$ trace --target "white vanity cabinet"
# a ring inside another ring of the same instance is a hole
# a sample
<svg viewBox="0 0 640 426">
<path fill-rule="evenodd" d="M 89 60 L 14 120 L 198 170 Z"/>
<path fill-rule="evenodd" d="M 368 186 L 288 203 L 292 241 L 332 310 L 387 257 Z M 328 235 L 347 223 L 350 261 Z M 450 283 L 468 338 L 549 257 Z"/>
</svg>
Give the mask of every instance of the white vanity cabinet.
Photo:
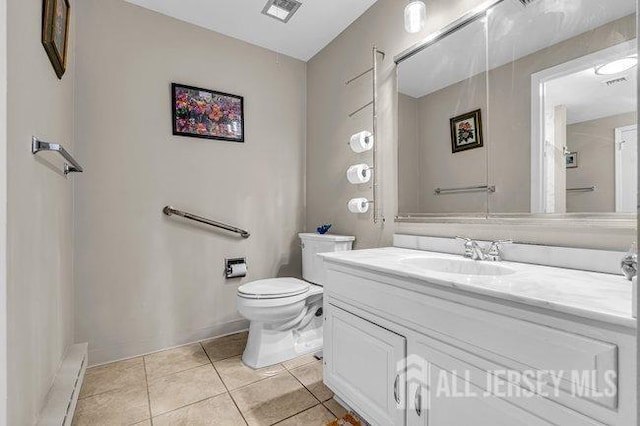
<svg viewBox="0 0 640 426">
<path fill-rule="evenodd" d="M 546 425 L 569 426 L 604 425 L 630 426 L 636 424 L 635 401 L 635 332 L 633 328 L 554 313 L 520 304 L 449 288 L 410 278 L 381 273 L 328 260 L 326 264 L 324 347 L 324 381 L 334 392 L 372 425 L 444 426 L 493 426 Z M 554 371 L 557 386 L 552 386 L 551 376 L 531 376 L 526 383 L 518 382 L 524 374 Z M 522 373 L 515 378 L 506 372 Z"/>
</svg>

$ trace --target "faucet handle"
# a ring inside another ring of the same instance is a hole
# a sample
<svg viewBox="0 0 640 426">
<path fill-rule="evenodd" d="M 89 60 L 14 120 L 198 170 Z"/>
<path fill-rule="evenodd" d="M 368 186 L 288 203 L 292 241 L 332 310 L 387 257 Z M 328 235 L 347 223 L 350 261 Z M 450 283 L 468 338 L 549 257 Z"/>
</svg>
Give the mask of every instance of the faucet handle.
<svg viewBox="0 0 640 426">
<path fill-rule="evenodd" d="M 464 241 L 464 257 L 468 258 L 472 258 L 473 256 L 473 251 L 474 249 L 473 244 L 473 240 L 470 238 L 466 237 L 456 236 L 456 240 L 459 240 Z"/>
<path fill-rule="evenodd" d="M 513 243 L 513 240 L 496 240 L 491 242 L 490 246 L 487 252 L 487 256 L 488 260 L 498 261 L 502 260 L 501 259 L 500 245 L 505 244 L 509 244 Z"/>
</svg>

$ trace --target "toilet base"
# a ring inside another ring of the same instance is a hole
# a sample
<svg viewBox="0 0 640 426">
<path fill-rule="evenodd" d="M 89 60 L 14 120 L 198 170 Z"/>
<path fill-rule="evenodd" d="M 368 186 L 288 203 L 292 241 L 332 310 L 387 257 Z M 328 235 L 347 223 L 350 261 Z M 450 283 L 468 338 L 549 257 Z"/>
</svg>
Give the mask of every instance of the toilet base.
<svg viewBox="0 0 640 426">
<path fill-rule="evenodd" d="M 272 328 L 269 324 L 253 321 L 250 324 L 248 341 L 242 357 L 243 362 L 248 366 L 255 369 L 273 365 L 304 355 L 321 351 L 323 343 L 323 317 L 319 316 L 314 318 L 307 326 L 300 330 L 293 329 L 289 330 L 280 330 Z"/>
</svg>

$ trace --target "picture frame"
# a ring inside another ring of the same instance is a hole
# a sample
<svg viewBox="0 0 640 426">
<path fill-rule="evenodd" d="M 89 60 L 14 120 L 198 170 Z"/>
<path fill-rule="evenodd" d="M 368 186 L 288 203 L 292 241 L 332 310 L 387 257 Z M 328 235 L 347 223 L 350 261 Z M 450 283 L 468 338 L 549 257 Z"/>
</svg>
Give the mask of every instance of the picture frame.
<svg viewBox="0 0 640 426">
<path fill-rule="evenodd" d="M 71 10 L 69 0 L 43 0 L 42 31 L 42 44 L 50 60 L 58 79 L 62 79 L 66 71 L 70 18 L 70 12 Z"/>
<path fill-rule="evenodd" d="M 482 129 L 481 108 L 468 113 L 460 115 L 450 119 L 451 135 L 452 153 L 455 153 L 472 149 L 483 147 L 483 134 Z"/>
<path fill-rule="evenodd" d="M 577 168 L 578 166 L 578 153 L 576 152 L 568 152 L 565 156 L 566 163 L 566 167 L 567 169 L 572 168 Z"/>
<path fill-rule="evenodd" d="M 245 139 L 244 118 L 244 100 L 242 96 L 206 89 L 176 83 L 172 83 L 171 87 L 172 101 L 172 119 L 173 135 L 243 143 Z"/>
</svg>

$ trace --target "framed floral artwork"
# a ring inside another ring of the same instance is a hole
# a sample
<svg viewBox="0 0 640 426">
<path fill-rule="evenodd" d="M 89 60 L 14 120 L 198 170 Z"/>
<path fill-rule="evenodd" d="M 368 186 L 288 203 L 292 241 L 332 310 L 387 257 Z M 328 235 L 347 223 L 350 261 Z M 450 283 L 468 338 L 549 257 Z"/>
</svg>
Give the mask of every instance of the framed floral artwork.
<svg viewBox="0 0 640 426">
<path fill-rule="evenodd" d="M 70 7 L 69 0 L 43 0 L 42 43 L 55 71 L 56 74 L 60 80 L 66 71 L 66 64 L 68 45 L 68 39 L 70 16 Z"/>
<path fill-rule="evenodd" d="M 481 114 L 481 110 L 479 109 L 450 119 L 451 132 L 452 152 L 455 153 L 471 149 L 478 148 L 483 146 L 483 140 Z"/>
<path fill-rule="evenodd" d="M 244 99 L 240 96 L 189 86 L 172 83 L 173 134 L 175 135 L 235 142 L 244 142 Z"/>
</svg>

